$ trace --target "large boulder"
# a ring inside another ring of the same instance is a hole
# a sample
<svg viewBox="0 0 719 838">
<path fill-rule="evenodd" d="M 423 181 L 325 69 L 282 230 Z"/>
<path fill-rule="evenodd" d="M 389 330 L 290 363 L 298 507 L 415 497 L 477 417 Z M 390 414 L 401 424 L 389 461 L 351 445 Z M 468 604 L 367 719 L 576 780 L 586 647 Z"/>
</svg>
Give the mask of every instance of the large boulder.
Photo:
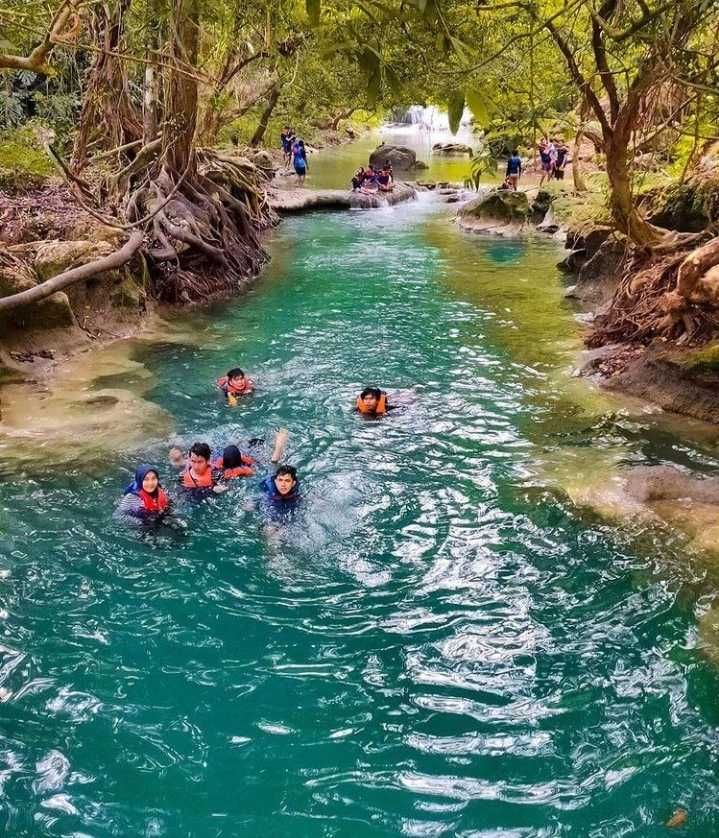
<svg viewBox="0 0 719 838">
<path fill-rule="evenodd" d="M 539 190 L 536 195 L 530 207 L 532 223 L 540 225 L 549 211 L 553 201 L 552 194 L 544 190 Z"/>
<path fill-rule="evenodd" d="M 504 234 L 521 229 L 529 219 L 529 203 L 525 193 L 506 190 L 492 190 L 462 205 L 458 211 L 458 223 L 464 229 L 480 232 L 495 232 Z"/>
<path fill-rule="evenodd" d="M 432 147 L 433 154 L 450 156 L 459 155 L 461 156 L 466 155 L 472 156 L 473 150 L 470 146 L 460 143 L 435 143 Z"/>
<path fill-rule="evenodd" d="M 425 164 L 419 165 L 419 161 L 417 161 L 416 154 L 412 149 L 402 146 L 385 144 L 383 143 L 374 150 L 370 155 L 369 160 L 369 165 L 377 167 L 381 167 L 389 160 L 394 170 L 403 171 L 408 171 L 419 168 L 426 168 Z"/>
</svg>

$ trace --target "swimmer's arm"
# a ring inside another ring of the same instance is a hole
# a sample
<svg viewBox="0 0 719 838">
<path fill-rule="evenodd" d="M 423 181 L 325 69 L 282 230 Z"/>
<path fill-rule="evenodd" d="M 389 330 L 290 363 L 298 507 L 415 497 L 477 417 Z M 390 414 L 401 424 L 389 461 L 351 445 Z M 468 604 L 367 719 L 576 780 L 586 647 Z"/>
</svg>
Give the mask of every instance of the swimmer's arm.
<svg viewBox="0 0 719 838">
<path fill-rule="evenodd" d="M 272 463 L 276 463 L 280 461 L 284 455 L 285 450 L 288 439 L 288 432 L 286 428 L 280 428 L 276 433 L 274 447 L 270 460 Z"/>
</svg>

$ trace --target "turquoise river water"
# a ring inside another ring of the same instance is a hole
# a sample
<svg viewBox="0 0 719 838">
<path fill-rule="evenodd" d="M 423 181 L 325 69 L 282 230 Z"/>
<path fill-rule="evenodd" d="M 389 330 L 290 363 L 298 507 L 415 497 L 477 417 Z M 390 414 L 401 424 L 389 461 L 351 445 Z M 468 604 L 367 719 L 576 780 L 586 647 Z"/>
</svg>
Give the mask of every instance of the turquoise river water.
<svg viewBox="0 0 719 838">
<path fill-rule="evenodd" d="M 671 813 L 685 808 L 687 823 L 673 833 L 701 838 L 719 835 L 718 755 L 719 671 L 698 642 L 700 622 L 718 590 L 715 566 L 670 532 L 609 521 L 572 504 L 551 469 L 588 483 L 605 478 L 611 462 L 674 462 L 704 470 L 717 466 L 715 438 L 683 441 L 650 414 L 627 412 L 569 376 L 578 339 L 575 317 L 561 296 L 556 243 L 494 241 L 460 234 L 441 208 L 428 199 L 385 211 L 314 214 L 285 221 L 271 239 L 272 262 L 252 293 L 184 320 L 184 337 L 129 345 L 133 367 L 88 380 L 87 394 L 133 393 L 114 423 L 114 444 L 94 448 L 91 430 L 48 446 L 39 435 L 24 459 L 11 459 L 17 443 L 3 436 L 0 504 L 0 831 L 12 836 L 427 836 L 512 838 L 662 836 Z M 266 438 L 280 424 L 291 432 L 287 460 L 299 467 L 306 496 L 294 521 L 268 525 L 256 508 L 257 480 L 249 480 L 207 503 L 181 509 L 189 532 L 143 539 L 117 528 L 110 514 L 137 460 L 165 461 L 170 440 Z M 350 411 L 353 396 L 367 382 L 406 392 L 407 410 L 382 421 L 363 421 Z M 238 362 L 257 378 L 258 393 L 233 411 L 213 391 L 214 378 Z M 137 443 L 138 403 L 159 417 Z"/>
</svg>

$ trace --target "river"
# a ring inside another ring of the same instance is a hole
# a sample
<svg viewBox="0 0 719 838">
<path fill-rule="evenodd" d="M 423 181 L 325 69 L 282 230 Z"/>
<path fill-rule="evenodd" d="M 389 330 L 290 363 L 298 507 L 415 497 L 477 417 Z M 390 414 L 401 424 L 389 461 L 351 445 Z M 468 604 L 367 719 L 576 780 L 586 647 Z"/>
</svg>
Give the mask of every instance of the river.
<svg viewBox="0 0 719 838">
<path fill-rule="evenodd" d="M 698 643 L 699 623 L 718 591 L 715 566 L 671 531 L 614 522 L 573 505 L 565 487 L 605 480 L 612 463 L 675 462 L 705 471 L 717 467 L 715 436 L 683 438 L 651 413 L 628 411 L 570 376 L 579 337 L 575 316 L 562 297 L 555 242 L 495 241 L 461 234 L 431 197 L 389 210 L 309 215 L 288 220 L 273 234 L 269 270 L 247 296 L 183 318 L 173 339 L 138 342 L 89 356 L 97 371 L 76 387 L 96 400 L 85 416 L 112 409 L 112 431 L 95 440 L 76 418 L 72 440 L 35 434 L 22 460 L 7 436 L 0 496 L 0 702 L 0 828 L 11 836 L 419 836 L 510 838 L 660 836 L 677 807 L 689 812 L 682 835 L 703 838 L 719 834 L 717 779 L 718 671 Z M 283 526 L 269 525 L 256 509 L 257 481 L 249 480 L 210 502 L 182 509 L 189 533 L 142 540 L 114 525 L 111 512 L 138 459 L 166 462 L 169 441 L 267 439 L 280 424 L 291 432 L 287 459 L 299 468 L 305 495 L 298 517 Z M 407 410 L 382 421 L 364 422 L 349 410 L 355 395 L 367 382 L 406 392 Z M 239 363 L 258 380 L 257 394 L 232 411 L 212 391 L 214 378 Z"/>
</svg>

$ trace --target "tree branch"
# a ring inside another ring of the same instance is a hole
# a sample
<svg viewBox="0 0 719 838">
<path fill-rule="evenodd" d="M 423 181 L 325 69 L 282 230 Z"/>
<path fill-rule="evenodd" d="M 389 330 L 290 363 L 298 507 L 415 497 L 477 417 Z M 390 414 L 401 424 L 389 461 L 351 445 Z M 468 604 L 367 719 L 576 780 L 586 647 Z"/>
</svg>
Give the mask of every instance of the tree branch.
<svg viewBox="0 0 719 838">
<path fill-rule="evenodd" d="M 610 107 L 610 119 L 612 123 L 616 120 L 619 109 L 619 98 L 614 78 L 608 65 L 604 38 L 604 32 L 595 19 L 599 16 L 605 20 L 613 15 L 617 6 L 617 0 L 605 0 L 599 11 L 598 15 L 592 15 L 592 45 L 596 63 L 601 81 L 607 93 Z"/>
<path fill-rule="evenodd" d="M 123 247 L 111 254 L 81 266 L 67 270 L 48 280 L 34 287 L 12 295 L 0 298 L 0 312 L 7 311 L 21 306 L 40 301 L 65 288 L 80 281 L 90 279 L 98 274 L 121 267 L 129 262 L 142 245 L 144 237 L 143 233 L 135 230 Z"/>
<path fill-rule="evenodd" d="M 77 17 L 75 4 L 76 0 L 64 0 L 54 16 L 49 28 L 40 44 L 33 49 L 29 56 L 21 56 L 0 54 L 0 69 L 23 70 L 45 75 L 51 75 L 53 71 L 52 67 L 47 63 L 52 51 L 57 44 L 61 44 L 67 40 L 64 30 L 67 24 L 73 17 Z"/>
</svg>

